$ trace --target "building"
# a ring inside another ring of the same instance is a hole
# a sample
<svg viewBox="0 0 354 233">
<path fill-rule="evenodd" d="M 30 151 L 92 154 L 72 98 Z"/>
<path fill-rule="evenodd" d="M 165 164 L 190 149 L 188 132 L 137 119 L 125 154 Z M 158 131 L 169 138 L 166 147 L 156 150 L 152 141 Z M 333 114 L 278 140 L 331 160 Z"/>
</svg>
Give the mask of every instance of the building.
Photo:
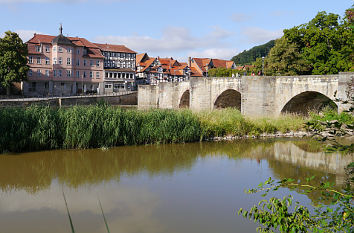
<svg viewBox="0 0 354 233">
<path fill-rule="evenodd" d="M 191 69 L 195 72 L 195 75 L 203 76 L 206 77 L 208 72 L 208 70 L 215 68 L 221 68 L 232 69 L 236 69 L 236 66 L 234 62 L 232 61 L 218 59 L 206 58 L 189 58 L 189 61 Z"/>
<path fill-rule="evenodd" d="M 139 84 L 148 84 L 155 85 L 160 82 L 179 82 L 184 81 L 189 79 L 191 75 L 191 70 L 187 63 L 183 63 L 179 62 L 171 57 L 172 58 L 162 58 L 158 57 L 158 58 L 149 57 L 146 53 L 137 55 L 136 63 L 137 77 Z"/>
<path fill-rule="evenodd" d="M 62 34 L 63 29 L 61 25 L 59 35 L 55 36 L 36 34 L 27 42 L 28 50 L 28 64 L 30 68 L 28 75 L 28 81 L 24 82 L 22 88 L 24 96 L 66 96 L 75 95 L 83 93 L 101 93 L 103 89 L 103 63 L 104 59 L 98 47 L 84 38 L 72 37 L 66 37 Z"/>
<path fill-rule="evenodd" d="M 118 92 L 124 90 L 136 90 L 136 78 L 135 74 L 136 58 L 136 52 L 130 49 L 123 45 L 102 44 L 94 43 L 99 48 L 101 52 L 104 57 L 104 80 L 103 78 L 104 86 L 104 93 L 109 93 Z"/>
</svg>

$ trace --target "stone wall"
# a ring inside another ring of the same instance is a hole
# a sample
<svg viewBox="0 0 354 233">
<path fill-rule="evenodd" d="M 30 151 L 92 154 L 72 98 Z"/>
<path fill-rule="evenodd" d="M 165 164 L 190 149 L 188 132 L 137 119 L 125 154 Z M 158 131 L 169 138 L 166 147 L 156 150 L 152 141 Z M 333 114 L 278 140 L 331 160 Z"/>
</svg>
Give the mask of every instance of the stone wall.
<svg viewBox="0 0 354 233">
<path fill-rule="evenodd" d="M 24 107 L 32 105 L 58 106 L 63 106 L 63 107 L 67 106 L 84 105 L 94 105 L 103 101 L 110 105 L 137 105 L 137 94 L 138 93 L 134 92 L 129 94 L 117 96 L 94 96 L 72 97 L 65 97 L 43 98 L 15 99 L 0 100 L 0 107 Z"/>
</svg>

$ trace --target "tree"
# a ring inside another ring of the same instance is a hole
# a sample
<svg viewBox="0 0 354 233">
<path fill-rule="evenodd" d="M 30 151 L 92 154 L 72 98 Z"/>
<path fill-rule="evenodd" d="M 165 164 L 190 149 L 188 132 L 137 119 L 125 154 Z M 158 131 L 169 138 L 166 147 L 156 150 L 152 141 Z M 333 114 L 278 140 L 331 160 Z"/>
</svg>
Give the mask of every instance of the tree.
<svg viewBox="0 0 354 233">
<path fill-rule="evenodd" d="M 29 68 L 27 65 L 27 53 L 28 55 L 27 45 L 23 43 L 21 39 L 18 34 L 10 31 L 6 31 L 4 37 L 0 39 L 0 84 L 7 89 L 7 95 L 9 95 L 11 86 L 13 82 L 17 82 L 21 81 L 26 80 Z"/>
<path fill-rule="evenodd" d="M 275 45 L 271 50 L 265 60 L 265 73 L 268 75 L 293 75 L 316 74 L 335 74 L 340 72 L 353 70 L 353 64 L 354 56 L 353 49 L 354 45 L 353 22 L 353 8 L 347 10 L 343 21 L 338 15 L 324 12 L 320 12 L 309 22 L 289 29 L 285 29 L 283 37 L 275 41 Z M 256 61 L 255 65 L 259 70 L 259 62 Z"/>
</svg>

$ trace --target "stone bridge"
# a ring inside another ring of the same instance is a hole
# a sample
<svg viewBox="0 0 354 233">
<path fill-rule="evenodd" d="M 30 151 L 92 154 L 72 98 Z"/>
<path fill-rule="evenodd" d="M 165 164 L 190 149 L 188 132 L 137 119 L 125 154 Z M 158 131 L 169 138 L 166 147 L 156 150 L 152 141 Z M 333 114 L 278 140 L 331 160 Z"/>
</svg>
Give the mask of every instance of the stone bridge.
<svg viewBox="0 0 354 233">
<path fill-rule="evenodd" d="M 312 109 L 319 109 L 328 104 L 339 111 L 348 110 L 351 105 L 350 101 L 354 96 L 354 72 L 342 73 L 335 75 L 286 76 L 246 76 L 235 78 L 192 78 L 188 81 L 176 83 L 160 83 L 155 86 L 143 85 L 139 86 L 138 97 L 138 108 L 161 108 L 166 109 L 189 108 L 194 111 L 211 110 L 216 108 L 235 107 L 239 109 L 244 115 L 255 116 L 275 116 L 285 112 L 294 113 L 306 113 Z"/>
</svg>

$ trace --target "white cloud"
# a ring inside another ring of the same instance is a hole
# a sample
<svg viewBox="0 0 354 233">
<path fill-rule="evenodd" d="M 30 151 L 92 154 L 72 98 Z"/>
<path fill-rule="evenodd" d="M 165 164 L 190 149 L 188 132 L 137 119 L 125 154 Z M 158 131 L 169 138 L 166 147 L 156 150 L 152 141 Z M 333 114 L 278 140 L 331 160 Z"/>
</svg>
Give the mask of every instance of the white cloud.
<svg viewBox="0 0 354 233">
<path fill-rule="evenodd" d="M 41 34 L 42 33 L 34 30 L 17 30 L 14 32 L 18 33 L 23 42 L 26 42 L 34 36 L 34 32 L 35 33 Z"/>
<path fill-rule="evenodd" d="M 192 35 L 188 29 L 181 27 L 169 27 L 164 29 L 160 38 L 155 38 L 148 36 L 132 35 L 134 36 L 99 36 L 95 38 L 96 42 L 119 44 L 123 44 L 129 47 L 134 50 L 142 52 L 152 52 L 156 53 L 163 52 L 186 52 L 191 50 L 200 49 L 204 49 L 214 47 L 221 47 L 225 44 L 223 40 L 229 37 L 231 33 L 225 30 L 218 27 L 214 27 L 210 34 L 198 37 Z"/>
<path fill-rule="evenodd" d="M 249 28 L 245 28 L 242 32 L 242 34 L 246 36 L 247 40 L 252 43 L 265 43 L 269 41 L 270 40 L 280 38 L 283 34 L 282 30 L 278 30 L 274 31 L 264 29 L 256 27 L 247 27 Z"/>
<path fill-rule="evenodd" d="M 233 15 L 232 13 L 231 19 L 236 22 L 243 22 L 248 20 L 251 19 L 251 16 L 243 13 L 234 13 Z"/>
<path fill-rule="evenodd" d="M 224 59 L 228 60 L 230 59 L 237 54 L 237 50 L 236 49 L 228 48 L 209 48 L 211 49 L 206 49 L 202 51 L 193 51 L 188 54 L 188 56 L 193 57 L 200 57 L 211 58 Z"/>
</svg>

